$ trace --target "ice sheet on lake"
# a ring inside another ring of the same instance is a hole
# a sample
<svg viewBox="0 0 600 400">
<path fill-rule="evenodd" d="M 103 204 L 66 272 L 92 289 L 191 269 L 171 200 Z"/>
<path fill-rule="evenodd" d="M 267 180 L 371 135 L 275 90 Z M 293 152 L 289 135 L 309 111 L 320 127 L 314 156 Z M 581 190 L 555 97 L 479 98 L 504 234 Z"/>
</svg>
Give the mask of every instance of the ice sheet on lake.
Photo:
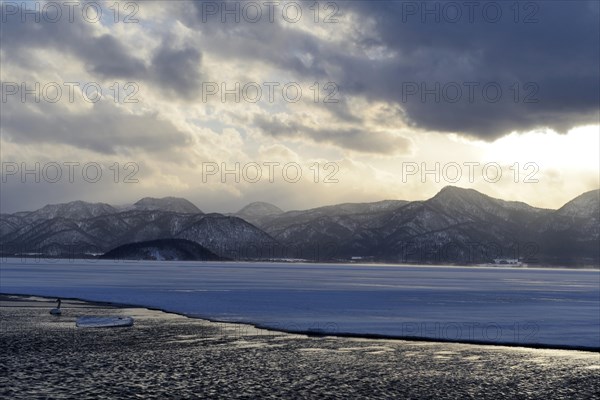
<svg viewBox="0 0 600 400">
<path fill-rule="evenodd" d="M 282 330 L 426 337 L 440 339 L 600 347 L 600 272 L 587 270 L 474 268 L 362 265 L 247 263 L 143 262 L 125 261 L 119 262 L 84 260 L 38 260 L 4 259 L 0 267 L 0 292 L 59 297 L 69 297 L 141 305 L 217 320 L 247 322 Z"/>
</svg>

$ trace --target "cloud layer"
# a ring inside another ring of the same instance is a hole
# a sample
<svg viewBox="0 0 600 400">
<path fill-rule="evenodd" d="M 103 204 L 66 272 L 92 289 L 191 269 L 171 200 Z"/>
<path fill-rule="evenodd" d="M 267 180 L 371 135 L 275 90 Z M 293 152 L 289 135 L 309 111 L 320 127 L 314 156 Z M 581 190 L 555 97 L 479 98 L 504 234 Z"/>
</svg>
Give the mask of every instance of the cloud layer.
<svg viewBox="0 0 600 400">
<path fill-rule="evenodd" d="M 39 22 L 33 13 L 22 13 L 35 3 L 5 2 L 2 6 L 1 54 L 2 136 L 2 161 L 70 160 L 74 153 L 93 160 L 134 160 L 146 166 L 144 186 L 136 186 L 130 200 L 162 187 L 200 198 L 236 197 L 235 202 L 269 192 L 274 200 L 295 204 L 300 186 L 198 186 L 196 177 L 204 162 L 246 163 L 276 160 L 304 163 L 335 161 L 347 169 L 340 172 L 347 182 L 328 189 L 303 186 L 301 192 L 314 192 L 313 199 L 335 202 L 360 191 L 363 199 L 427 197 L 440 185 L 399 186 L 395 183 L 402 161 L 440 159 L 452 143 L 451 161 L 482 159 L 474 149 L 484 145 L 507 152 L 501 141 L 513 132 L 556 132 L 567 137 L 571 129 L 588 125 L 593 132 L 599 126 L 600 60 L 599 6 L 597 1 L 481 2 L 346 1 L 318 3 L 318 14 L 313 1 L 281 2 L 270 11 L 262 2 L 217 1 L 163 2 L 136 2 L 136 23 L 123 23 L 130 10 L 121 2 L 118 19 L 106 3 L 101 20 L 92 23 L 81 16 L 82 5 L 76 8 L 72 22 L 65 8 L 61 19 L 53 22 L 43 13 L 45 2 L 39 2 Z M 31 189 L 19 191 L 17 184 L 1 194 L 5 205 L 18 206 Z M 38 83 L 42 89 L 49 83 L 59 85 L 64 92 L 58 101 L 48 101 L 53 91 L 23 95 Z M 82 87 L 91 83 L 102 91 L 97 101 L 86 101 Z M 292 83 L 302 90 L 298 101 L 289 101 L 281 88 Z M 261 86 L 263 94 L 254 102 L 236 87 Z M 548 165 L 547 175 L 564 183 L 574 175 L 555 175 L 556 165 Z M 593 186 L 598 171 L 588 167 L 582 180 Z M 567 198 L 586 188 L 567 182 Z M 75 83 L 74 100 L 68 100 L 66 85 Z M 545 146 L 543 135 L 536 136 L 535 146 Z M 207 96 L 208 84 L 219 91 Z M 277 83 L 270 100 L 268 87 Z"/>
</svg>

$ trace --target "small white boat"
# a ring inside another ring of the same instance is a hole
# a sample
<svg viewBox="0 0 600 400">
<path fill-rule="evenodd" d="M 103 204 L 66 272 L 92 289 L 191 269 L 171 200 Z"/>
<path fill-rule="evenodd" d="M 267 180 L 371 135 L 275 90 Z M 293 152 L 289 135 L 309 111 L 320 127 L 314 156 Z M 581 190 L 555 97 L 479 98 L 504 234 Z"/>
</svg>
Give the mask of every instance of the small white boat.
<svg viewBox="0 0 600 400">
<path fill-rule="evenodd" d="M 134 325 L 134 318 L 127 316 L 111 316 L 107 317 L 91 316 L 85 316 L 79 317 L 76 321 L 76 326 L 82 328 L 93 328 L 116 327 L 126 327 Z"/>
</svg>

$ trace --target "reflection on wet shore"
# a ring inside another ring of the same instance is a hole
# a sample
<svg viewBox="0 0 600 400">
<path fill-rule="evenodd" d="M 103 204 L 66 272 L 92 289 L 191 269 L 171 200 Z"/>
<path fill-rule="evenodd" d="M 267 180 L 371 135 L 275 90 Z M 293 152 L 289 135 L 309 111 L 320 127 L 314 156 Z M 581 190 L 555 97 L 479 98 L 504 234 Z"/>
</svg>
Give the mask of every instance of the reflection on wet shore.
<svg viewBox="0 0 600 400">
<path fill-rule="evenodd" d="M 276 398 L 307 397 L 341 398 L 372 397 L 431 398 L 499 398 L 550 399 L 557 398 L 599 398 L 600 353 L 517 348 L 443 343 L 321 337 L 317 338 L 257 329 L 247 325 L 216 323 L 138 308 L 119 308 L 76 301 L 63 301 L 63 316 L 55 317 L 47 313 L 55 302 L 46 299 L 3 296 L 0 305 L 0 398 L 133 398 L 246 397 Z M 75 318 L 82 315 L 132 315 L 136 324 L 130 328 L 80 330 L 74 327 Z"/>
</svg>

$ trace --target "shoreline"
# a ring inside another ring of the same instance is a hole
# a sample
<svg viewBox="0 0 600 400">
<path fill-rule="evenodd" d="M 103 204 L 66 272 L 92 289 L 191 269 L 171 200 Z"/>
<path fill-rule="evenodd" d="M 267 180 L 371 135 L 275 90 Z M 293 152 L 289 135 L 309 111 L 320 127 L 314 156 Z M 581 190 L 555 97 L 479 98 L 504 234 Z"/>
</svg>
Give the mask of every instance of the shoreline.
<svg viewBox="0 0 600 400">
<path fill-rule="evenodd" d="M 78 261 L 87 261 L 91 264 L 107 261 L 115 263 L 132 264 L 144 262 L 177 263 L 195 263 L 252 264 L 254 263 L 302 265 L 337 265 L 363 267 L 373 266 L 374 267 L 411 267 L 434 268 L 463 268 L 486 269 L 503 270 L 501 269 L 516 270 L 554 270 L 600 272 L 600 264 L 587 264 L 583 265 L 579 264 L 568 265 L 562 264 L 548 264 L 544 265 L 528 264 L 523 266 L 497 265 L 480 263 L 464 264 L 453 264 L 449 263 L 441 264 L 424 264 L 416 262 L 412 263 L 408 262 L 398 263 L 383 261 L 375 261 L 371 262 L 365 261 L 357 262 L 338 260 L 321 260 L 315 261 L 307 260 L 289 261 L 277 259 L 241 259 L 219 260 L 161 260 L 115 259 L 101 258 L 96 256 L 85 257 L 81 255 L 66 257 L 58 257 L 42 255 L 28 255 L 0 254 L 0 264 L 9 259 L 13 260 L 20 259 L 24 263 L 30 260 L 35 263 L 40 263 L 44 260 L 48 260 L 47 264 L 54 265 L 60 261 L 67 261 L 71 263 Z"/>
<path fill-rule="evenodd" d="M 360 398 L 526 398 L 530 400 L 587 399 L 600 397 L 597 375 L 600 370 L 600 356 L 593 352 L 449 343 L 324 336 L 318 337 L 257 329 L 248 324 L 219 323 L 165 311 L 116 303 L 62 299 L 62 317 L 52 316 L 48 311 L 55 306 L 55 297 L 28 295 L 1 295 L 0 300 L 0 362 L 4 373 L 0 375 L 0 398 L 22 399 L 41 398 L 76 398 L 82 400 L 105 398 L 311 398 L 337 399 Z M 131 327 L 83 329 L 75 327 L 76 319 L 82 315 L 106 317 L 131 316 L 136 320 Z"/>
<path fill-rule="evenodd" d="M 59 298 L 63 300 L 76 301 L 87 303 L 94 306 L 104 306 L 121 309 L 126 308 L 136 308 L 165 313 L 210 323 L 219 324 L 241 325 L 250 327 L 257 330 L 274 332 L 292 335 L 304 335 L 308 337 L 321 338 L 360 339 L 380 341 L 393 341 L 416 342 L 444 344 L 457 344 L 479 346 L 485 346 L 547 350 L 579 351 L 581 352 L 600 353 L 600 347 L 553 345 L 534 343 L 493 342 L 474 340 L 461 340 L 443 339 L 413 336 L 402 336 L 375 334 L 364 334 L 339 332 L 335 333 L 313 330 L 295 330 L 277 329 L 267 326 L 248 322 L 228 321 L 196 316 L 164 309 L 137 304 L 119 303 L 104 301 L 89 300 L 81 298 L 61 297 Z M 8 293 L 0 292 L 0 298 L 4 296 L 12 296 L 24 298 L 29 297 L 35 297 L 44 299 L 48 301 L 52 301 L 58 297 L 50 297 L 33 294 L 13 293 Z"/>
<path fill-rule="evenodd" d="M 559 264 L 548 264 L 543 266 L 534 264 L 530 264 L 522 266 L 500 265 L 496 265 L 480 263 L 465 264 L 453 264 L 449 263 L 433 264 L 413 262 L 398 263 L 382 261 L 363 262 L 357 262 L 338 260 L 321 260 L 315 261 L 307 260 L 289 261 L 277 259 L 244 259 L 214 260 L 151 260 L 129 259 L 104 259 L 96 256 L 84 257 L 81 254 L 76 257 L 58 257 L 42 255 L 26 255 L 0 254 L 0 263 L 9 259 L 20 259 L 24 262 L 30 260 L 37 263 L 47 260 L 52 260 L 46 263 L 53 265 L 57 262 L 62 260 L 66 260 L 71 263 L 77 261 L 88 261 L 92 264 L 99 262 L 109 261 L 115 263 L 132 264 L 141 262 L 180 263 L 244 263 L 253 264 L 257 263 L 295 265 L 333 265 L 354 266 L 359 267 L 363 266 L 384 267 L 412 267 L 435 268 L 469 268 L 502 270 L 500 269 L 517 270 L 542 270 L 593 271 L 600 272 L 600 264 L 575 264 L 571 265 Z"/>
</svg>

